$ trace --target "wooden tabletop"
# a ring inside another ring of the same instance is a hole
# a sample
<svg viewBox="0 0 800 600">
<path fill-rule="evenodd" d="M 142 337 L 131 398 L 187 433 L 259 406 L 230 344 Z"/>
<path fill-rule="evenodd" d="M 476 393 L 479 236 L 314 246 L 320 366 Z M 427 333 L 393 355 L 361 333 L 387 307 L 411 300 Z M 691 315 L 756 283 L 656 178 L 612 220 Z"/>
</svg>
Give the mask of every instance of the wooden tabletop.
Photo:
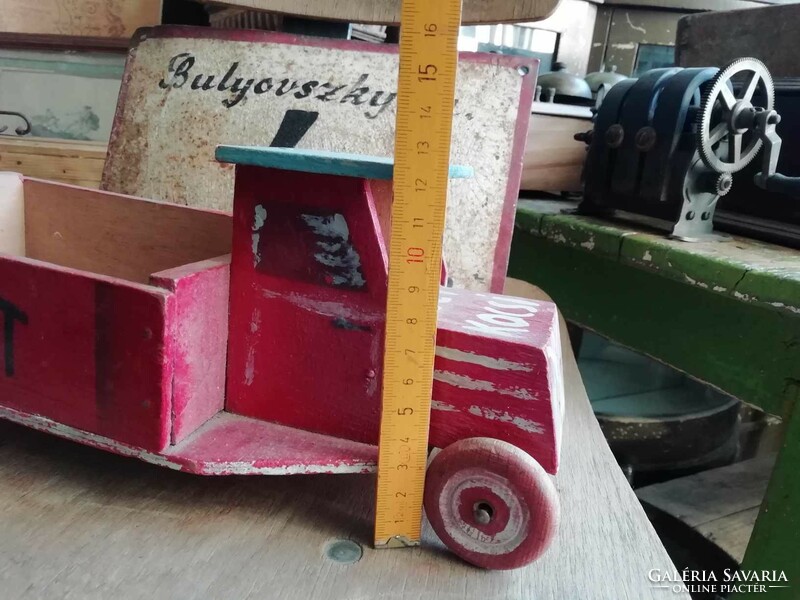
<svg viewBox="0 0 800 600">
<path fill-rule="evenodd" d="M 614 460 L 593 415 L 571 351 L 565 350 L 567 402 L 562 468 L 556 479 L 562 505 L 562 523 L 555 544 L 543 558 L 526 569 L 507 572 L 488 572 L 469 567 L 444 550 L 427 525 L 423 548 L 375 551 L 370 547 L 375 479 L 368 475 L 205 478 L 176 472 L 105 453 L 7 423 L 0 423 L 0 583 L 4 600 L 46 598 L 181 600 L 240 599 L 345 599 L 458 598 L 636 600 L 690 598 L 653 587 L 647 576 L 651 569 L 673 570 L 670 560 Z M 354 540 L 364 548 L 362 559 L 345 565 L 326 557 L 328 545 L 340 539 Z"/>
</svg>

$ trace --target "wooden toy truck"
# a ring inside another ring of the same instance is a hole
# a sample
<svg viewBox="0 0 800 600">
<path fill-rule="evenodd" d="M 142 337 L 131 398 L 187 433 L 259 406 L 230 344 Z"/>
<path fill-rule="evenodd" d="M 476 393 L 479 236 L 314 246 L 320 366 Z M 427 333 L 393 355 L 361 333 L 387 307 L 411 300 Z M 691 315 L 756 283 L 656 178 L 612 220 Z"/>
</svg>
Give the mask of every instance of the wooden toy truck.
<svg viewBox="0 0 800 600">
<path fill-rule="evenodd" d="M 220 147 L 218 159 L 237 164 L 233 216 L 0 173 L 0 416 L 17 423 L 158 465 L 202 475 L 257 474 L 367 473 L 375 470 L 379 422 L 392 164 L 386 160 L 279 149 Z M 452 550 L 469 562 L 487 568 L 514 568 L 531 562 L 547 548 L 557 529 L 559 509 L 551 474 L 557 471 L 564 401 L 557 313 L 552 303 L 441 288 L 430 444 L 443 449 L 431 460 L 426 481 L 425 510 L 434 530 Z"/>
</svg>

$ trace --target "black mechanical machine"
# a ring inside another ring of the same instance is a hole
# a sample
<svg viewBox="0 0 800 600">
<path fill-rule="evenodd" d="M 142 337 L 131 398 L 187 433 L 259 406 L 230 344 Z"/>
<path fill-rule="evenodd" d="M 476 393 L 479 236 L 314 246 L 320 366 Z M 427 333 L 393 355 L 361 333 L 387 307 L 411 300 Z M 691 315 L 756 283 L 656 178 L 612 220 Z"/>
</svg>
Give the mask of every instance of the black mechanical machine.
<svg viewBox="0 0 800 600">
<path fill-rule="evenodd" d="M 651 217 L 667 228 L 672 236 L 687 241 L 714 239 L 714 214 L 719 200 L 731 191 L 735 175 L 760 156 L 760 167 L 749 177 L 760 189 L 782 195 L 783 201 L 800 205 L 800 177 L 788 177 L 776 173 L 781 145 L 776 129 L 782 118 L 775 109 L 775 87 L 771 76 L 764 64 L 754 58 L 741 58 L 722 68 L 666 68 L 649 71 L 639 78 L 621 81 L 606 91 L 595 114 L 593 130 L 575 137 L 588 145 L 584 174 L 584 195 L 578 209 L 580 213 L 611 216 L 617 210 Z"/>
</svg>

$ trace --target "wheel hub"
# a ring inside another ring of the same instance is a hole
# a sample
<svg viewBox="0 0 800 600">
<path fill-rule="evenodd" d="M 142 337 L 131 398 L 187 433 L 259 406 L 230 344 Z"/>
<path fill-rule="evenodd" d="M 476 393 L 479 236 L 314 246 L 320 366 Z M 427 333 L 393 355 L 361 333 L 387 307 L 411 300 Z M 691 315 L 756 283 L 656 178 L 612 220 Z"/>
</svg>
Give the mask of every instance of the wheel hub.
<svg viewBox="0 0 800 600">
<path fill-rule="evenodd" d="M 476 521 L 482 525 L 486 525 L 490 523 L 494 514 L 494 510 L 490 503 L 484 500 L 474 503 L 473 510 L 473 515 Z"/>
</svg>

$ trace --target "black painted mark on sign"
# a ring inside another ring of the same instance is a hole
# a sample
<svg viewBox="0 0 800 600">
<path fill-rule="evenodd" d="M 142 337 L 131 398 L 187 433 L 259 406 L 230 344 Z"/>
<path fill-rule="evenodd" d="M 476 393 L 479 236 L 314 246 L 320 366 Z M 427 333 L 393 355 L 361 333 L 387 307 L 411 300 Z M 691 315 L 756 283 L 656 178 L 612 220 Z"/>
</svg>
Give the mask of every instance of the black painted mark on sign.
<svg viewBox="0 0 800 600">
<path fill-rule="evenodd" d="M 315 122 L 319 116 L 318 112 L 291 109 L 286 111 L 278 130 L 273 140 L 270 145 L 271 147 L 294 148 L 300 141 Z"/>
<path fill-rule="evenodd" d="M 4 367 L 5 376 L 10 377 L 14 376 L 15 372 L 14 337 L 14 326 L 17 321 L 24 325 L 28 325 L 28 317 L 23 311 L 9 301 L 0 298 L 0 312 L 3 316 L 4 325 L 3 329 Z"/>
</svg>

